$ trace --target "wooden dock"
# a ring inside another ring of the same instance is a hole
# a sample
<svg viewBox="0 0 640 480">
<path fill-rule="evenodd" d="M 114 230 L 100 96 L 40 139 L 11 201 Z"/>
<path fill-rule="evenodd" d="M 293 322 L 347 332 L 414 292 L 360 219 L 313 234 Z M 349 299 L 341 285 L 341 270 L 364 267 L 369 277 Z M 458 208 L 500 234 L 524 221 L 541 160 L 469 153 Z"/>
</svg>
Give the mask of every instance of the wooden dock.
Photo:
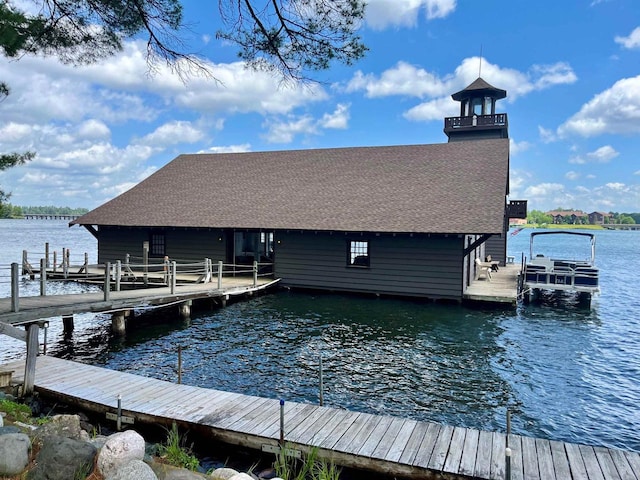
<svg viewBox="0 0 640 480">
<path fill-rule="evenodd" d="M 499 304 L 507 304 L 516 305 L 518 298 L 518 279 L 521 269 L 520 264 L 511 263 L 504 266 L 501 266 L 497 272 L 492 272 L 490 280 L 485 278 L 473 281 L 463 294 L 463 299 L 467 301 L 492 303 Z"/>
<path fill-rule="evenodd" d="M 640 453 L 512 435 L 477 430 L 387 416 L 381 416 L 287 401 L 284 407 L 284 440 L 293 448 L 304 452 L 317 446 L 320 458 L 330 459 L 339 465 L 409 478 L 486 479 L 505 479 L 505 450 L 507 443 L 511 449 L 511 480 L 640 480 Z M 117 412 L 117 397 L 121 396 L 122 414 L 137 421 L 169 425 L 174 421 L 191 431 L 202 433 L 225 443 L 256 449 L 272 449 L 280 444 L 280 405 L 278 400 L 250 396 L 172 383 L 40 355 L 37 359 L 35 386 L 41 395 L 101 414 Z M 23 362 L 13 362 L 1 368 L 14 371 L 14 378 L 19 381 L 24 372 Z"/>
<path fill-rule="evenodd" d="M 271 278 L 261 277 L 256 280 L 246 277 L 225 277 L 221 282 L 220 286 L 216 283 L 203 283 L 179 285 L 174 288 L 168 286 L 131 290 L 126 290 L 109 292 L 109 299 L 105 300 L 104 292 L 57 295 L 19 297 L 19 312 L 12 311 L 12 298 L 0 298 L 0 325 L 3 323 L 12 325 L 31 322 L 41 319 L 74 315 L 74 314 L 92 312 L 96 313 L 121 311 L 129 309 L 166 306 L 189 301 L 222 298 L 247 294 L 266 289 L 279 281 Z"/>
</svg>

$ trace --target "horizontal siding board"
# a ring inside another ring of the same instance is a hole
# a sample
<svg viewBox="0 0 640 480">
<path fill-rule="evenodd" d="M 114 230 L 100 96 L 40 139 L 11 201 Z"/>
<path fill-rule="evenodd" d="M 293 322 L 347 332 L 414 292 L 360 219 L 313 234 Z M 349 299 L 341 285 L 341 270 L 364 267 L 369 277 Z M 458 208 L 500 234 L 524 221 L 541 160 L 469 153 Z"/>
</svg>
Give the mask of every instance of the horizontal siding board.
<svg viewBox="0 0 640 480">
<path fill-rule="evenodd" d="M 277 235 L 278 242 L 275 254 L 275 274 L 285 286 L 343 291 L 354 291 L 354 285 L 359 292 L 364 292 L 446 298 L 459 298 L 462 290 L 462 238 L 391 236 L 353 236 L 323 233 L 281 233 Z M 369 240 L 370 268 L 355 268 L 347 266 L 348 241 L 353 240 Z"/>
</svg>

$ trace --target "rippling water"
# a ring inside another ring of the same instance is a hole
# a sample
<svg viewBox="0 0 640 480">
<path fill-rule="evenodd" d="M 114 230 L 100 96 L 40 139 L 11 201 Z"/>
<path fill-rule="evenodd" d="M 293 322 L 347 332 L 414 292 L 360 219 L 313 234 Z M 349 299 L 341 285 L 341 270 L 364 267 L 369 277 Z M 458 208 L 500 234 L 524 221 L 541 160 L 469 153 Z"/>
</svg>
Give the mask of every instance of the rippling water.
<svg viewBox="0 0 640 480">
<path fill-rule="evenodd" d="M 324 369 L 324 400 L 326 405 L 490 430 L 505 430 L 506 408 L 512 409 L 512 431 L 526 435 L 640 451 L 640 301 L 636 290 L 640 279 L 640 232 L 597 231 L 597 257 L 603 291 L 589 311 L 567 300 L 504 310 L 485 310 L 398 300 L 284 292 L 262 296 L 230 305 L 226 308 L 194 316 L 191 322 L 138 327 L 130 330 L 124 338 L 114 338 L 109 331 L 110 320 L 107 316 L 79 315 L 73 335 L 65 339 L 57 322 L 52 322 L 50 352 L 55 355 L 175 382 L 178 346 L 183 346 L 183 383 L 287 400 L 318 402 L 319 362 L 321 356 Z M 41 229 L 51 228 L 49 241 L 79 251 L 96 247 L 92 237 L 80 229 L 62 230 L 56 222 L 45 222 Z M 528 252 L 529 230 L 509 239 L 509 252 L 517 257 Z M 23 350 L 0 337 L 3 347 L 0 360 L 17 357 Z M 20 229 L 40 224 L 35 221 L 13 222 L 17 245 L 28 240 Z M 0 239 L 4 245 L 7 231 L 0 220 Z M 556 245 L 557 249 L 573 252 L 575 245 Z M 20 259 L 5 259 L 6 251 L 1 253 L 0 265 Z M 69 235 L 66 246 L 57 240 L 59 234 Z M 25 281 L 24 288 L 33 288 L 33 282 Z"/>
</svg>

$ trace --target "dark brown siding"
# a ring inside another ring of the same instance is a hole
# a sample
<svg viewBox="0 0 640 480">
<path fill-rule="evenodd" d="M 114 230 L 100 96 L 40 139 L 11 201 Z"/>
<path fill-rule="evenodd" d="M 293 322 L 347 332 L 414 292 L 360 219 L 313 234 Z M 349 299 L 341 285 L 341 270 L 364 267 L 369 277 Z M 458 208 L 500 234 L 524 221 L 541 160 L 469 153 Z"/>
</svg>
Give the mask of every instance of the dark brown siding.
<svg viewBox="0 0 640 480">
<path fill-rule="evenodd" d="M 214 262 L 225 261 L 225 236 L 221 230 L 171 229 L 153 229 L 154 232 L 165 233 L 166 253 L 172 261 L 202 261 L 206 258 L 210 258 Z M 119 260 L 123 261 L 128 253 L 131 257 L 131 263 L 137 263 L 141 261 L 143 253 L 143 242 L 149 241 L 150 230 L 143 228 L 133 228 L 101 227 L 98 236 L 98 263 L 113 262 Z"/>
<path fill-rule="evenodd" d="M 462 238 L 457 236 L 439 237 L 399 235 L 368 236 L 304 232 L 286 233 L 276 232 L 275 275 L 280 278 L 283 286 L 341 291 L 346 291 L 457 300 L 461 300 L 463 275 Z M 352 240 L 368 240 L 370 247 L 370 268 L 347 267 L 347 241 Z"/>
</svg>

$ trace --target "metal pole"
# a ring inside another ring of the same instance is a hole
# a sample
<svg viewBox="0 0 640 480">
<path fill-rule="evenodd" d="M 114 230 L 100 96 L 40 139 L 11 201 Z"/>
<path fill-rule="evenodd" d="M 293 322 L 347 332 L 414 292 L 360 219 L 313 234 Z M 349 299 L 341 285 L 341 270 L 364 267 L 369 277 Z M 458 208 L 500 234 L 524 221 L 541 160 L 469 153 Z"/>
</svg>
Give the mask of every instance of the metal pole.
<svg viewBox="0 0 640 480">
<path fill-rule="evenodd" d="M 322 355 L 320 355 L 319 362 L 319 406 L 323 406 L 324 402 L 323 397 L 323 368 Z"/>
<path fill-rule="evenodd" d="M 178 346 L 178 384 L 181 384 L 182 376 L 182 345 Z"/>
<path fill-rule="evenodd" d="M 280 445 L 283 449 L 284 445 L 284 407 L 285 403 L 284 399 L 280 399 Z"/>
<path fill-rule="evenodd" d="M 512 452 L 509 446 L 509 436 L 511 433 L 511 415 L 509 410 L 507 408 L 507 433 L 506 437 L 505 460 L 506 463 L 505 468 L 505 480 L 511 480 L 511 456 Z"/>
<path fill-rule="evenodd" d="M 121 278 L 122 268 L 121 261 L 117 259 L 116 266 L 116 272 L 115 285 L 115 289 L 118 293 L 121 289 Z"/>
<path fill-rule="evenodd" d="M 222 283 L 223 267 L 223 263 L 224 262 L 220 261 L 218 263 L 218 289 L 221 290 L 222 288 Z"/>
<path fill-rule="evenodd" d="M 117 417 L 116 421 L 117 425 L 116 424 L 117 431 L 121 431 L 121 416 L 122 412 L 121 403 L 122 398 L 120 394 L 118 394 L 117 399 Z"/>
</svg>

